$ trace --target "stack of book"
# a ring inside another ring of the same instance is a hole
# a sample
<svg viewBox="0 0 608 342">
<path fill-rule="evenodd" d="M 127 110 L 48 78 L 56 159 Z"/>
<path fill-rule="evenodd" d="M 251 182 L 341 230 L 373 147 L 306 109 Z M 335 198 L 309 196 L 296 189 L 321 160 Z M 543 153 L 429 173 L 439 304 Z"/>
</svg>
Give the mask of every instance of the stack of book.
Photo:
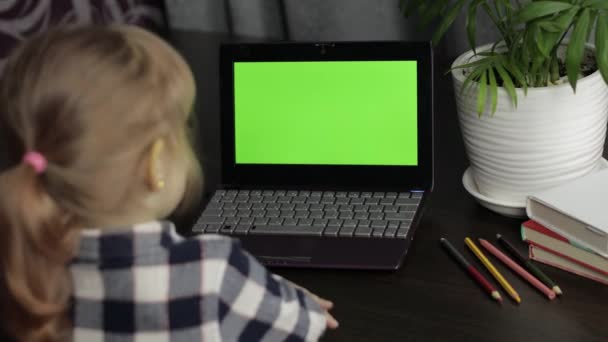
<svg viewBox="0 0 608 342">
<path fill-rule="evenodd" d="M 529 244 L 530 259 L 535 260 L 608 285 L 608 169 L 579 179 L 573 182 L 535 194 L 529 195 L 527 203 L 527 214 L 531 220 L 524 222 L 521 227 L 522 239 Z"/>
</svg>

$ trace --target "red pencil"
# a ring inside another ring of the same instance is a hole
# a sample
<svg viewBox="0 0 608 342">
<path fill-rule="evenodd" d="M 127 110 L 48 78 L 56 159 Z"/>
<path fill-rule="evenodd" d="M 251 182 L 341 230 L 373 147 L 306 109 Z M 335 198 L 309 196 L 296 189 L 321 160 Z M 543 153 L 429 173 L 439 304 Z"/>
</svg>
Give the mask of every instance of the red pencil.
<svg viewBox="0 0 608 342">
<path fill-rule="evenodd" d="M 529 282 L 544 294 L 551 300 L 552 300 L 556 297 L 555 293 L 536 278 L 503 253 L 495 247 L 489 242 L 483 239 L 479 239 L 480 244 L 488 251 L 504 263 L 523 278 Z"/>
<path fill-rule="evenodd" d="M 460 254 L 445 238 L 441 238 L 440 242 L 445 248 L 467 271 L 491 296 L 494 299 L 501 303 L 502 303 L 502 298 L 500 294 L 483 275 Z"/>
</svg>

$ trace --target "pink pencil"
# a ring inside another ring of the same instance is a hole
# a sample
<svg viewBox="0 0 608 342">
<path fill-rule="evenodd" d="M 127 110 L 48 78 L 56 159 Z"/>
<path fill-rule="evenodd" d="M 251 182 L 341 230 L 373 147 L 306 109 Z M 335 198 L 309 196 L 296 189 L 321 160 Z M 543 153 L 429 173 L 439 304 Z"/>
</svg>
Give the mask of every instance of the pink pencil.
<svg viewBox="0 0 608 342">
<path fill-rule="evenodd" d="M 480 244 L 489 252 L 500 260 L 543 293 L 551 300 L 552 300 L 556 297 L 555 293 L 536 278 L 495 247 L 490 243 L 483 239 L 479 239 Z"/>
</svg>

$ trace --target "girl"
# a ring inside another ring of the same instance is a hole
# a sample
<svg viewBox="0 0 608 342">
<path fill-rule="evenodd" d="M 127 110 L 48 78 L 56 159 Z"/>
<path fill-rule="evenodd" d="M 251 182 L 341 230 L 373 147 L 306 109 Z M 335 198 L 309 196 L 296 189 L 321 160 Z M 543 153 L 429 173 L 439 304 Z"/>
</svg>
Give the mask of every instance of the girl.
<svg viewBox="0 0 608 342">
<path fill-rule="evenodd" d="M 195 86 L 191 72 L 182 58 L 158 37 L 134 27 L 81 27 L 57 29 L 31 39 L 20 46 L 8 62 L 0 88 L 0 131 L 7 145 L 12 167 L 0 174 L 0 312 L 5 329 L 19 341 L 79 341 L 140 340 L 150 341 L 317 340 L 327 326 L 334 329 L 338 324 L 327 312 L 332 304 L 268 272 L 233 240 L 212 235 L 190 240 L 183 239 L 176 234 L 173 224 L 162 219 L 173 213 L 187 210 L 201 192 L 200 170 L 188 141 L 186 121 L 193 105 Z"/>
</svg>

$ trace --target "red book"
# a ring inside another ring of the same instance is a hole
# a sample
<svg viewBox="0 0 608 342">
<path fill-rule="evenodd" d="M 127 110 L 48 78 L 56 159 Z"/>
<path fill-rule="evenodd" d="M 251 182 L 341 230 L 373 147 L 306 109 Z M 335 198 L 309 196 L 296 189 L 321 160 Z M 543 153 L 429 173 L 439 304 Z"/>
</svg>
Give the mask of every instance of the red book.
<svg viewBox="0 0 608 342">
<path fill-rule="evenodd" d="M 608 259 L 580 246 L 561 235 L 547 228 L 532 220 L 523 223 L 521 229 L 522 239 L 530 245 L 529 251 L 531 259 L 547 264 L 608 285 Z"/>
</svg>

